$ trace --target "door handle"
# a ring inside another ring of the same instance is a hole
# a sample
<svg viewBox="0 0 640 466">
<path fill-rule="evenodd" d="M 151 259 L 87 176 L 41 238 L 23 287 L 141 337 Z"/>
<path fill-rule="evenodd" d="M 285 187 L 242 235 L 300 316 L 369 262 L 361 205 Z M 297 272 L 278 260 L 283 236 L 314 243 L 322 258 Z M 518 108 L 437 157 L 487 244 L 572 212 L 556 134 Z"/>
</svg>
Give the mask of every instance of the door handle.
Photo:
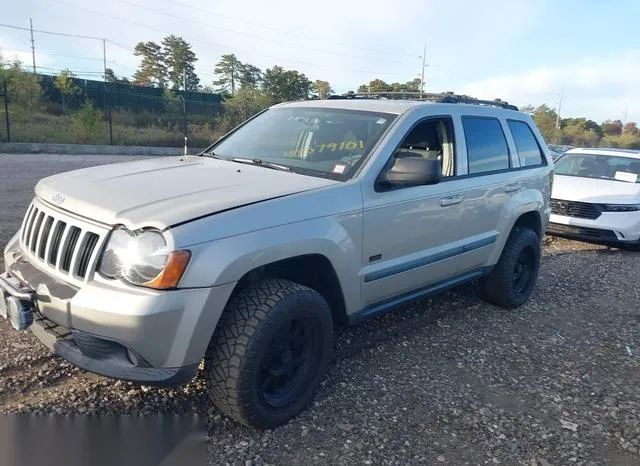
<svg viewBox="0 0 640 466">
<path fill-rule="evenodd" d="M 522 188 L 521 187 L 520 183 L 512 183 L 514 184 L 509 184 L 505 186 L 504 190 L 506 191 L 504 192 L 513 192 L 518 191 Z"/>
<path fill-rule="evenodd" d="M 443 198 L 440 200 L 441 206 L 449 206 L 461 203 L 464 199 L 462 195 L 455 195 Z"/>
</svg>

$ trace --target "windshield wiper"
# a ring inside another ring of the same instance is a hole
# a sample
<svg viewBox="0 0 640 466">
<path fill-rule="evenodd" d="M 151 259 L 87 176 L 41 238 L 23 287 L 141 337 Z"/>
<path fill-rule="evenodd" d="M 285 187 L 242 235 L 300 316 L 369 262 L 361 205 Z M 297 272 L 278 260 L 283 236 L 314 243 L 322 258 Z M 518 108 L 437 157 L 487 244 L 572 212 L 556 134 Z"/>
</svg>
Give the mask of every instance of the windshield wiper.
<svg viewBox="0 0 640 466">
<path fill-rule="evenodd" d="M 290 167 L 283 165 L 277 164 L 260 159 L 255 159 L 236 157 L 232 157 L 227 159 L 235 162 L 255 165 L 262 166 L 273 169 L 277 170 L 286 171 L 293 171 Z"/>
</svg>

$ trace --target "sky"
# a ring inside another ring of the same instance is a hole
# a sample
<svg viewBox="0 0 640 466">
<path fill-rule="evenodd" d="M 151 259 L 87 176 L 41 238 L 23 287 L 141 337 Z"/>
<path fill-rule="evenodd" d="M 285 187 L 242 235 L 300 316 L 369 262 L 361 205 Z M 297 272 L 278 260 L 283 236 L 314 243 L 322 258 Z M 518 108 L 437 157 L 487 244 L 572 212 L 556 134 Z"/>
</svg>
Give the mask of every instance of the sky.
<svg viewBox="0 0 640 466">
<path fill-rule="evenodd" d="M 119 76 L 132 77 L 140 61 L 132 53 L 137 42 L 151 40 L 159 42 L 168 34 L 180 35 L 191 44 L 198 58 L 196 69 L 202 84 L 210 84 L 215 78 L 213 70 L 221 54 L 234 53 L 238 59 L 264 69 L 277 65 L 302 72 L 309 78 L 329 81 L 334 91 L 341 94 L 377 77 L 389 82 L 405 82 L 421 76 L 423 48 L 426 44 L 425 92 L 451 91 L 488 99 L 500 98 L 520 106 L 544 104 L 557 109 L 561 100 L 561 117 L 586 117 L 599 122 L 609 119 L 640 122 L 640 44 L 637 39 L 637 20 L 640 16 L 640 2 L 617 0 L 564 1 L 548 0 L 390 0 L 300 2 L 296 0 L 237 0 L 220 3 L 202 0 L 22 0 L 4 5 L 0 22 L 0 52 L 5 59 L 20 58 L 28 67 L 32 65 L 30 33 L 5 26 L 29 27 L 31 17 L 34 29 L 96 38 L 63 37 L 34 32 L 37 71 L 54 74 L 67 67 L 81 77 L 101 79 L 103 64 L 103 44 L 100 38 L 105 38 L 107 65 Z"/>
</svg>

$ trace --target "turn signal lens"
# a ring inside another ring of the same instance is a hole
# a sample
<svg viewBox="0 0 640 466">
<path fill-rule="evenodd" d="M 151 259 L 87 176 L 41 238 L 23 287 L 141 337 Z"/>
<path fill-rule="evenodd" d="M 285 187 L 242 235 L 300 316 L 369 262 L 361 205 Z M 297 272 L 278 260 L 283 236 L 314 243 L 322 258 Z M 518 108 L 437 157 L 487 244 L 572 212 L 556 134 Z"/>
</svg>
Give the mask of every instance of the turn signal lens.
<svg viewBox="0 0 640 466">
<path fill-rule="evenodd" d="M 190 260 L 191 254 L 189 250 L 178 250 L 170 253 L 166 264 L 162 272 L 153 279 L 143 284 L 143 286 L 160 290 L 176 288 L 184 273 Z"/>
</svg>

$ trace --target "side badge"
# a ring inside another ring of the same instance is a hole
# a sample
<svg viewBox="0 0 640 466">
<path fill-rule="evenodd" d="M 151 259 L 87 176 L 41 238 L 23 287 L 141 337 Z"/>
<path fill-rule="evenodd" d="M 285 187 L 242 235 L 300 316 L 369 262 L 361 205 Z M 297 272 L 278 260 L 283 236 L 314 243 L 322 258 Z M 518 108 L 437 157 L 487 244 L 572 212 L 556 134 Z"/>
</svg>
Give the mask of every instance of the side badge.
<svg viewBox="0 0 640 466">
<path fill-rule="evenodd" d="M 57 193 L 51 197 L 50 200 L 53 203 L 57 205 L 58 205 L 62 204 L 65 200 L 65 197 L 61 194 L 63 193 Z"/>
</svg>

